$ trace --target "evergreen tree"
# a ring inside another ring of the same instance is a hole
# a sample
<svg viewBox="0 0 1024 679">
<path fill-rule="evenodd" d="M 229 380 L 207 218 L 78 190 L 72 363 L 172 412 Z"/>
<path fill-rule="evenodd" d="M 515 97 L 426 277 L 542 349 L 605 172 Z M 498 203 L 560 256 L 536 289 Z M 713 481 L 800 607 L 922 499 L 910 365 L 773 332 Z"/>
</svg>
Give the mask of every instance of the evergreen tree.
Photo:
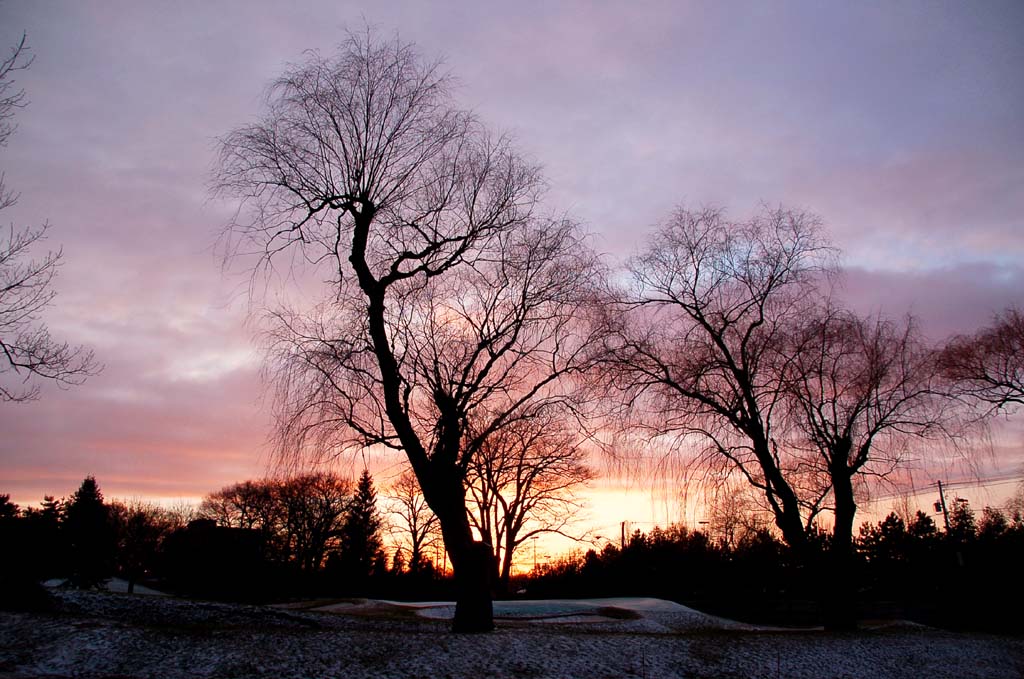
<svg viewBox="0 0 1024 679">
<path fill-rule="evenodd" d="M 1003 513 L 998 509 L 987 506 L 983 508 L 981 520 L 978 525 L 978 538 L 989 541 L 996 540 L 1003 536 L 1009 529 L 1010 525 Z"/>
<path fill-rule="evenodd" d="M 10 494 L 0 494 L 0 521 L 11 520 L 17 518 L 20 512 L 17 504 L 10 502 Z"/>
<path fill-rule="evenodd" d="M 376 494 L 370 474 L 365 469 L 359 479 L 355 495 L 347 508 L 340 538 L 340 555 L 339 564 L 344 576 L 358 580 L 366 579 L 374 570 L 382 556 L 381 519 L 376 506 Z"/>
<path fill-rule="evenodd" d="M 61 529 L 64 518 L 64 502 L 46 494 L 40 508 L 28 507 L 24 510 L 22 518 L 24 526 L 20 551 L 24 555 L 26 571 L 39 580 L 68 575 L 66 537 Z"/>
<path fill-rule="evenodd" d="M 938 530 L 933 519 L 922 511 L 918 510 L 913 519 L 907 527 L 908 535 L 913 538 L 920 541 L 927 541 L 934 540 L 938 535 Z"/>
<path fill-rule="evenodd" d="M 111 525 L 108 506 L 104 503 L 103 496 L 94 477 L 88 476 L 67 505 L 63 528 L 67 539 L 72 585 L 85 588 L 97 586 L 112 574 L 115 546 L 115 536 Z"/>
<path fill-rule="evenodd" d="M 964 499 L 958 498 L 954 501 L 952 510 L 950 511 L 949 526 L 946 537 L 959 543 L 963 543 L 971 541 L 976 537 L 977 531 L 977 526 L 974 512 L 970 507 L 968 501 Z"/>
<path fill-rule="evenodd" d="M 406 564 L 402 549 L 399 546 L 396 550 L 393 556 L 392 561 L 391 573 L 395 575 L 403 575 L 406 571 Z"/>
</svg>

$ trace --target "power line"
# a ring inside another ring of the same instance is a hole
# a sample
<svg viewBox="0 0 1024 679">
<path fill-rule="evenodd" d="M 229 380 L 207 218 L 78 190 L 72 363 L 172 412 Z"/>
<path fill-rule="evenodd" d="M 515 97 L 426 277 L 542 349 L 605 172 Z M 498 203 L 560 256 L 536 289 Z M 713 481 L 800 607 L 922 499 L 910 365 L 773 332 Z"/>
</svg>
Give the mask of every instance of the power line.
<svg viewBox="0 0 1024 679">
<path fill-rule="evenodd" d="M 978 477 L 941 483 L 946 490 L 969 488 L 985 488 L 1024 481 L 1024 474 L 1017 472 L 1004 472 L 985 477 Z M 937 481 L 928 483 L 923 487 L 912 487 L 908 489 L 896 490 L 881 495 L 873 496 L 869 499 L 869 503 L 876 503 L 881 501 L 895 499 L 910 495 L 919 495 L 927 493 L 939 483 Z"/>
</svg>

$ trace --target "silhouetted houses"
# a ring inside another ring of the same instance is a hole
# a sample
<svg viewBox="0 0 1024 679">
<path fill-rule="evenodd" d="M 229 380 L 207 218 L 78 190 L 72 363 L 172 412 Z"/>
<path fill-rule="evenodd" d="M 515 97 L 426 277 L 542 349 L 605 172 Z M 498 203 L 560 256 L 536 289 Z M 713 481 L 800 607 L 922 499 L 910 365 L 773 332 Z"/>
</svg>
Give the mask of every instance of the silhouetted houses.
<svg viewBox="0 0 1024 679">
<path fill-rule="evenodd" d="M 164 544 L 164 572 L 173 587 L 189 593 L 220 598 L 249 600 L 262 598 L 269 585 L 270 565 L 267 555 L 267 542 L 265 534 L 259 530 L 220 526 L 210 519 L 193 520 L 184 528 L 176 531 L 167 537 Z"/>
</svg>

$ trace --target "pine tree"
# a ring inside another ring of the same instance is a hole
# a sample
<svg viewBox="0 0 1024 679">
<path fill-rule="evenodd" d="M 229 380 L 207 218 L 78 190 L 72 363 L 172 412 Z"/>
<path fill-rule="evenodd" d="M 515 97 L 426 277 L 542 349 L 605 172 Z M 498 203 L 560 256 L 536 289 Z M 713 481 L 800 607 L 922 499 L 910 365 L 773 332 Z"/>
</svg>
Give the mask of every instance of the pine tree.
<svg viewBox="0 0 1024 679">
<path fill-rule="evenodd" d="M 0 494 L 0 520 L 12 520 L 18 517 L 20 512 L 20 509 L 18 505 L 10 501 L 10 494 Z"/>
<path fill-rule="evenodd" d="M 115 540 L 109 516 L 109 509 L 104 503 L 103 496 L 94 477 L 88 476 L 67 505 L 63 528 L 68 543 L 72 585 L 84 588 L 97 586 L 112 574 Z"/>
<path fill-rule="evenodd" d="M 403 575 L 406 571 L 406 564 L 402 549 L 399 546 L 396 550 L 393 556 L 392 561 L 391 573 L 394 575 Z"/>
<path fill-rule="evenodd" d="M 974 512 L 970 507 L 968 501 L 964 499 L 958 498 L 954 501 L 952 510 L 950 511 L 949 526 L 946 537 L 956 542 L 963 543 L 971 541 L 976 537 L 977 531 L 977 526 Z"/>
<path fill-rule="evenodd" d="M 355 495 L 349 505 L 341 531 L 340 542 L 340 565 L 344 576 L 357 580 L 364 580 L 371 574 L 382 554 L 381 519 L 376 507 L 376 494 L 370 474 L 365 469 L 359 479 Z"/>
</svg>

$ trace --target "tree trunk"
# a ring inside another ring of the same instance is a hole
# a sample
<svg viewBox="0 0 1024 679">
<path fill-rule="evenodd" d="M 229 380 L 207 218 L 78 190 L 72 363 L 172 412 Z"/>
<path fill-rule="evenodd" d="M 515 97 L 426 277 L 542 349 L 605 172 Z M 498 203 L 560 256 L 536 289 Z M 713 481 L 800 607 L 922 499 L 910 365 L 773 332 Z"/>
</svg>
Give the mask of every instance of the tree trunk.
<svg viewBox="0 0 1024 679">
<path fill-rule="evenodd" d="M 844 464 L 830 470 L 835 498 L 835 521 L 830 552 L 822 562 L 827 571 L 823 574 L 824 594 L 824 623 L 827 630 L 846 631 L 856 629 L 857 619 L 854 572 L 854 558 L 852 534 L 856 508 L 853 492 L 851 474 Z"/>
<path fill-rule="evenodd" d="M 771 491 L 764 492 L 773 511 L 775 522 L 787 544 L 802 561 L 806 555 L 806 535 L 796 495 L 784 477 L 771 453 L 769 444 L 762 428 L 758 427 L 744 431 L 752 441 L 754 451 Z"/>
<path fill-rule="evenodd" d="M 459 633 L 473 633 L 488 632 L 494 630 L 492 596 L 494 561 L 489 545 L 473 540 L 467 512 L 464 490 L 460 479 L 451 479 L 451 473 L 435 472 L 432 479 L 425 484 L 421 478 L 421 485 L 425 498 L 437 516 L 441 527 L 445 548 L 451 560 L 456 588 L 456 609 L 451 631 Z"/>
<path fill-rule="evenodd" d="M 495 558 L 495 565 L 497 576 L 497 587 L 499 592 L 506 595 L 510 592 L 510 583 L 512 562 L 514 553 L 514 547 L 511 543 L 511 540 L 507 540 L 505 545 L 500 565 Z"/>
</svg>

